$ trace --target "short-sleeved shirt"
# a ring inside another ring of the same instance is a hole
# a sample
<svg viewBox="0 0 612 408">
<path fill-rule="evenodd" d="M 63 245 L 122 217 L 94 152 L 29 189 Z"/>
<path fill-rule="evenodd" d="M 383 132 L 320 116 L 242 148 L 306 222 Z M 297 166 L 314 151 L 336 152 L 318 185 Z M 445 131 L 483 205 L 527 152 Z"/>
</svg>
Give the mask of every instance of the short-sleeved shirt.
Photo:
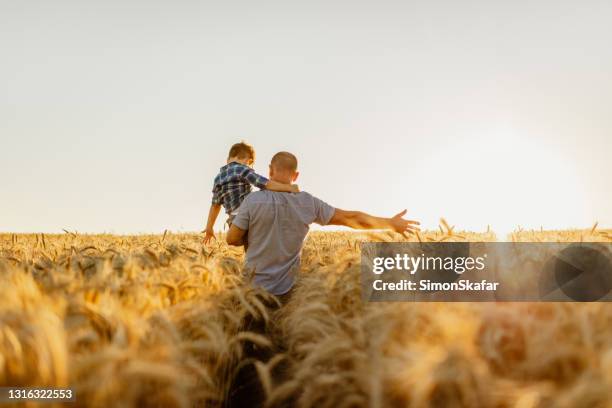
<svg viewBox="0 0 612 408">
<path fill-rule="evenodd" d="M 255 172 L 252 168 L 237 162 L 231 162 L 221 168 L 214 180 L 212 204 L 223 205 L 227 214 L 235 214 L 246 196 L 251 192 L 251 185 L 264 189 L 269 180 Z"/>
<path fill-rule="evenodd" d="M 329 223 L 334 214 L 335 208 L 306 192 L 294 193 L 273 192 L 268 190 L 251 193 L 246 197 L 233 221 L 234 225 L 243 230 L 248 230 L 248 249 L 246 255 L 246 268 L 254 271 L 254 284 L 263 288 L 274 295 L 281 295 L 286 293 L 291 289 L 300 266 L 300 256 L 304 240 L 309 230 L 309 224 L 314 223 L 325 225 Z"/>
</svg>

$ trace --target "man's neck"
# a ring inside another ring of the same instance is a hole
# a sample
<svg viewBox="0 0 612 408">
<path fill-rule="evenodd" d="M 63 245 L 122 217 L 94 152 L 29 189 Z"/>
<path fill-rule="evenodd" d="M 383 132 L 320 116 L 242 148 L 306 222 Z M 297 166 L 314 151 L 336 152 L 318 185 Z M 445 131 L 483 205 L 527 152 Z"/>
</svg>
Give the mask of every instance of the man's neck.
<svg viewBox="0 0 612 408">
<path fill-rule="evenodd" d="M 292 184 L 292 180 L 289 178 L 284 178 L 272 177 L 271 180 L 272 180 L 279 183 L 286 184 Z"/>
</svg>

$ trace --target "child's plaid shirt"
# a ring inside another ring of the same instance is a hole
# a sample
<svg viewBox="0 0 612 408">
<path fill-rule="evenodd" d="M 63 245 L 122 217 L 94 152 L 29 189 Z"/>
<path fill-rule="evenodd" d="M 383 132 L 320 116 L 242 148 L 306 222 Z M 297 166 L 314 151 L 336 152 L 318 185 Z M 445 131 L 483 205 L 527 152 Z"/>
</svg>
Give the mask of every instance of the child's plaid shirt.
<svg viewBox="0 0 612 408">
<path fill-rule="evenodd" d="M 220 168 L 219 173 L 214 180 L 212 204 L 221 204 L 228 215 L 235 214 L 244 199 L 251 191 L 251 184 L 263 190 L 269 180 L 266 178 L 257 174 L 252 168 L 237 162 L 232 162 Z"/>
</svg>

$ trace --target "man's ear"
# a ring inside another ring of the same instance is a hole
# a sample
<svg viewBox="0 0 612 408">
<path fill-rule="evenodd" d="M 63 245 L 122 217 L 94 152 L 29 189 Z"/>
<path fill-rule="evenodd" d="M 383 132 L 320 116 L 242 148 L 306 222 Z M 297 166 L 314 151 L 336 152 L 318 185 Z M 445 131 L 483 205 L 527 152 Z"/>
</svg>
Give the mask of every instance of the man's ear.
<svg viewBox="0 0 612 408">
<path fill-rule="evenodd" d="M 274 170 L 273 172 L 273 167 L 270 163 L 269 168 L 269 178 L 272 178 L 273 176 Z"/>
<path fill-rule="evenodd" d="M 300 172 L 296 171 L 293 176 L 292 180 L 294 183 L 297 179 L 299 175 L 299 173 Z"/>
</svg>

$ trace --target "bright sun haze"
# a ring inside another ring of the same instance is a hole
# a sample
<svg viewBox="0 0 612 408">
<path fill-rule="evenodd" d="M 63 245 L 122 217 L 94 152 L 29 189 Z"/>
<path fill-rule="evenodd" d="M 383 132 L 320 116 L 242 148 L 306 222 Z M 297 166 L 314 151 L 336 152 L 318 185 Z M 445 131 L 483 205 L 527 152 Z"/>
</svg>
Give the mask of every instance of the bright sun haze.
<svg viewBox="0 0 612 408">
<path fill-rule="evenodd" d="M 257 153 L 256 170 L 266 176 L 272 154 L 285 149 L 299 157 L 300 187 L 339 208 L 361 210 L 380 215 L 392 215 L 404 208 L 426 228 L 436 228 L 441 216 L 459 229 L 509 231 L 516 227 L 544 229 L 589 228 L 598 220 L 601 227 L 612 227 L 610 154 L 612 150 L 612 57 L 611 2 L 528 1 L 418 2 L 270 2 L 265 5 L 253 2 L 133 1 L 83 2 L 60 0 L 53 2 L 3 2 L 0 6 L 0 84 L 0 121 L 2 192 L 0 198 L 0 231 L 57 232 L 68 230 L 123 233 L 202 230 L 208 210 L 213 178 L 225 161 L 230 146 L 241 139 L 253 144 Z"/>
</svg>

